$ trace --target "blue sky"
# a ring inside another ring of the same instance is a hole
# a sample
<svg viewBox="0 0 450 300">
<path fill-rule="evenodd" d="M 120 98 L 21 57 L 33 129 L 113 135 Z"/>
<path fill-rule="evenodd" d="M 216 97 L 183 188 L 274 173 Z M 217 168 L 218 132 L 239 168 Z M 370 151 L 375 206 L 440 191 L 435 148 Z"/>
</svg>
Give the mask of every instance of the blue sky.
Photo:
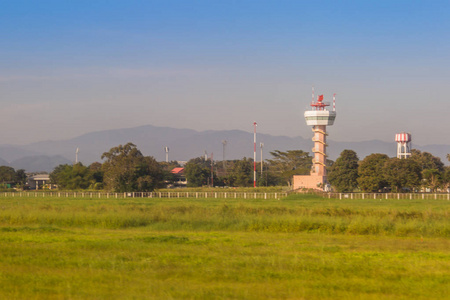
<svg viewBox="0 0 450 300">
<path fill-rule="evenodd" d="M 146 124 L 203 130 L 241 129 L 251 132 L 254 119 L 258 124 L 258 131 L 278 135 L 310 137 L 311 133 L 304 121 L 303 114 L 311 98 L 311 85 L 329 101 L 333 93 L 337 93 L 337 118 L 334 126 L 329 129 L 331 139 L 339 141 L 381 140 L 392 141 L 396 132 L 410 131 L 416 144 L 450 144 L 450 101 L 447 89 L 450 78 L 450 1 L 91 1 L 0 1 L 0 144 L 20 144 L 50 139 L 67 139 L 89 132 L 107 129 L 140 126 Z"/>
</svg>

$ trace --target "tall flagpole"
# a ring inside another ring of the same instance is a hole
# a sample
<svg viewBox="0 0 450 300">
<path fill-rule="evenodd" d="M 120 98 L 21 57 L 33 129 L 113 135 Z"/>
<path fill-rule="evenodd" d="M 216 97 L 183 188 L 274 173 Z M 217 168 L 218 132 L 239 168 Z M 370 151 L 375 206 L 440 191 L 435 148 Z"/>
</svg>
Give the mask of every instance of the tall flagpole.
<svg viewBox="0 0 450 300">
<path fill-rule="evenodd" d="M 254 186 L 256 189 L 256 129 L 257 123 L 255 122 L 253 123 L 254 127 Z"/>
</svg>

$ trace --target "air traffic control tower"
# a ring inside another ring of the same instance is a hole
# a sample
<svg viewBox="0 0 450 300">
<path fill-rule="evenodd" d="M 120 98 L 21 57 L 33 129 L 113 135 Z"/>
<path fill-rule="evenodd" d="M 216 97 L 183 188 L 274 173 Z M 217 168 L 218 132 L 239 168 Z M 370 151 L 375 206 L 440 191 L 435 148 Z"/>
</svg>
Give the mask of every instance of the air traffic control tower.
<svg viewBox="0 0 450 300">
<path fill-rule="evenodd" d="M 314 143 L 314 148 L 311 150 L 314 155 L 312 169 L 310 175 L 295 175 L 293 181 L 293 188 L 296 189 L 302 188 L 313 189 L 324 189 L 327 183 L 326 160 L 327 157 L 326 152 L 327 143 L 326 145 L 326 127 L 333 125 L 336 117 L 335 102 L 335 95 L 333 95 L 333 110 L 331 111 L 326 108 L 331 105 L 323 100 L 323 95 L 319 95 L 316 101 L 313 99 L 310 105 L 312 109 L 305 111 L 304 115 L 307 125 L 312 127 L 312 131 L 314 132 L 314 136 L 312 140 Z"/>
</svg>

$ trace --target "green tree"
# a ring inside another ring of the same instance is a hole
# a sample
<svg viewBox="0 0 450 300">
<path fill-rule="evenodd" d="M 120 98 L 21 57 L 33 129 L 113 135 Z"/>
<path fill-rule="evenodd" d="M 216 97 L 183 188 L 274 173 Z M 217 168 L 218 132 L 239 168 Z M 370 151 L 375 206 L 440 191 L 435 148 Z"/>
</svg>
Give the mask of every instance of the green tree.
<svg viewBox="0 0 450 300">
<path fill-rule="evenodd" d="M 106 159 L 102 167 L 104 174 L 103 180 L 106 188 L 118 192 L 143 191 L 141 192 L 151 191 L 164 185 L 163 172 L 159 163 L 152 157 L 146 157 L 137 149 L 135 145 L 131 143 L 111 148 L 109 152 L 105 152 L 101 157 L 102 159 Z"/>
<path fill-rule="evenodd" d="M 439 157 L 434 156 L 427 152 L 422 152 L 418 150 L 414 149 L 411 152 L 412 154 L 410 159 L 415 161 L 419 166 L 422 170 L 421 175 L 423 179 L 422 183 L 422 187 L 429 188 L 434 191 L 443 184 L 442 180 L 444 179 L 445 175 L 445 169 L 444 164 Z"/>
<path fill-rule="evenodd" d="M 0 166 L 0 184 L 4 185 L 9 184 L 15 184 L 16 180 L 16 173 L 14 169 L 14 168 L 7 166 Z"/>
<path fill-rule="evenodd" d="M 444 189 L 449 189 L 450 185 L 450 166 L 446 166 L 443 175 L 442 184 Z"/>
<path fill-rule="evenodd" d="M 444 170 L 444 164 L 439 157 L 434 156 L 431 154 L 427 152 L 422 152 L 418 150 L 412 148 L 411 153 L 411 157 L 410 159 L 416 162 L 422 170 L 429 169 L 435 169 L 439 171 L 439 172 L 443 172 Z"/>
<path fill-rule="evenodd" d="M 270 153 L 274 158 L 267 160 L 269 167 L 269 172 L 280 178 L 280 180 L 290 186 L 292 182 L 293 175 L 304 175 L 309 174 L 311 169 L 312 163 L 312 158 L 309 153 L 301 150 L 289 150 L 285 152 L 283 151 L 276 150 Z"/>
<path fill-rule="evenodd" d="M 242 160 L 235 160 L 231 169 L 230 173 L 228 177 L 230 186 L 247 187 L 253 186 L 253 160 L 244 157 Z"/>
<path fill-rule="evenodd" d="M 187 164 L 185 165 L 185 169 L 184 173 L 186 177 L 188 187 L 200 187 L 204 185 L 208 184 L 210 176 L 211 171 L 210 170 L 210 165 L 211 161 L 209 159 L 207 160 L 201 157 L 189 160 Z"/>
<path fill-rule="evenodd" d="M 328 181 L 335 187 L 338 192 L 350 192 L 357 188 L 358 184 L 358 163 L 359 159 L 355 151 L 351 150 L 344 150 L 336 161 L 330 169 L 328 176 Z"/>
<path fill-rule="evenodd" d="M 93 179 L 92 183 L 89 188 L 91 189 L 100 190 L 98 189 L 103 189 L 103 181 L 104 173 L 102 169 L 102 164 L 98 162 L 94 162 L 88 167 Z"/>
<path fill-rule="evenodd" d="M 437 188 L 443 183 L 442 180 L 445 175 L 444 174 L 444 170 L 443 172 L 439 172 L 439 170 L 435 169 L 426 169 L 422 171 L 423 185 L 423 186 L 431 189 L 431 191 L 436 191 Z"/>
<path fill-rule="evenodd" d="M 389 160 L 388 156 L 384 154 L 372 154 L 364 158 L 360 163 L 358 169 L 358 174 L 359 176 L 357 180 L 359 186 L 362 191 L 367 192 L 376 192 L 388 185 L 384 176 L 384 167 L 385 163 Z"/>
<path fill-rule="evenodd" d="M 54 169 L 54 171 L 50 174 L 50 178 L 53 183 L 57 184 L 59 188 L 69 190 L 86 189 L 91 186 L 94 180 L 90 171 L 88 167 L 85 166 L 80 163 L 73 165 L 60 165 Z"/>
<path fill-rule="evenodd" d="M 61 164 L 59 165 L 53 169 L 53 170 L 49 175 L 50 181 L 51 183 L 59 186 L 59 181 L 62 173 L 67 165 L 68 164 Z"/>
<path fill-rule="evenodd" d="M 417 189 L 421 184 L 421 173 L 422 171 L 420 166 L 415 160 L 411 159 L 406 159 L 390 158 L 386 163 L 384 168 L 385 172 L 385 177 L 387 182 L 392 189 L 394 191 L 398 192 Z"/>
<path fill-rule="evenodd" d="M 25 170 L 23 169 L 19 169 L 18 171 L 17 169 L 15 176 L 15 180 L 16 184 L 22 187 L 26 184 L 27 180 L 27 176 Z"/>
</svg>

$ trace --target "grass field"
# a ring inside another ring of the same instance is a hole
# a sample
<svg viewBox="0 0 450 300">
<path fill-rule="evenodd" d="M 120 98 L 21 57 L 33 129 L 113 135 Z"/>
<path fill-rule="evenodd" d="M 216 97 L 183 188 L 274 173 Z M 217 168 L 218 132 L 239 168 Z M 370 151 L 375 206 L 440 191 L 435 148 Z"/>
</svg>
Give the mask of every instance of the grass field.
<svg viewBox="0 0 450 300">
<path fill-rule="evenodd" d="M 450 299 L 450 202 L 445 200 L 345 200 L 323 199 L 309 195 L 298 195 L 279 200 L 211 199 L 112 199 L 0 198 L 0 299 L 380 299 Z"/>
</svg>

